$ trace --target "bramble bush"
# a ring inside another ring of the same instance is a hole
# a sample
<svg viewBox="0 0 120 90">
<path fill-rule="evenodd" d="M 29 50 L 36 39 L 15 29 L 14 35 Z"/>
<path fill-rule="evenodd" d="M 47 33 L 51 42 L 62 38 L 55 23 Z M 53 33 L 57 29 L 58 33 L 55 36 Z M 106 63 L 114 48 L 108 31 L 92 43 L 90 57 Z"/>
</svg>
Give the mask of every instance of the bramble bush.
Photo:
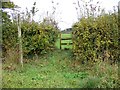
<svg viewBox="0 0 120 90">
<path fill-rule="evenodd" d="M 92 62 L 95 62 L 99 60 L 104 60 L 102 61 L 108 60 L 112 60 L 110 61 L 114 62 L 118 61 L 118 15 L 115 13 L 111 14 L 108 14 L 100 15 L 97 17 L 90 17 L 84 18 L 84 17 L 78 22 L 73 25 L 73 51 L 76 58 L 77 59 L 82 60 L 80 61 L 84 63 L 88 61 Z"/>
</svg>

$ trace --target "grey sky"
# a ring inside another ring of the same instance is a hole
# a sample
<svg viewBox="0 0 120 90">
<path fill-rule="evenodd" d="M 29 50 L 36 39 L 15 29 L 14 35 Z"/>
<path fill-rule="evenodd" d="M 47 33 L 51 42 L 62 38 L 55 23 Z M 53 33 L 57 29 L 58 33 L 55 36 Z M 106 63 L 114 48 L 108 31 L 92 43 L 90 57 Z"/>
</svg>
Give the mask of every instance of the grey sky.
<svg viewBox="0 0 120 90">
<path fill-rule="evenodd" d="M 68 28 L 72 26 L 72 24 L 76 22 L 77 20 L 77 16 L 76 12 L 75 7 L 73 4 L 73 2 L 76 2 L 76 0 L 53 0 L 55 3 L 59 3 L 59 5 L 54 4 L 57 8 L 55 17 L 56 19 L 59 23 L 58 26 L 59 24 L 59 26 L 62 30 Z M 26 8 L 26 7 L 30 10 L 33 5 L 34 2 L 38 3 L 36 5 L 36 6 L 39 10 L 39 12 L 37 12 L 35 18 L 33 18 L 37 21 L 42 20 L 42 18 L 46 16 L 46 13 L 47 11 L 52 12 L 52 4 L 51 2 L 52 0 L 10 0 L 12 1 L 17 5 L 21 7 L 22 10 L 25 10 Z M 120 0 L 92 0 L 96 2 L 99 1 L 103 9 L 104 8 L 105 8 L 107 12 L 108 11 L 113 9 L 113 6 L 117 6 L 119 1 Z M 88 0 L 83 0 L 86 1 L 90 1 Z"/>
</svg>

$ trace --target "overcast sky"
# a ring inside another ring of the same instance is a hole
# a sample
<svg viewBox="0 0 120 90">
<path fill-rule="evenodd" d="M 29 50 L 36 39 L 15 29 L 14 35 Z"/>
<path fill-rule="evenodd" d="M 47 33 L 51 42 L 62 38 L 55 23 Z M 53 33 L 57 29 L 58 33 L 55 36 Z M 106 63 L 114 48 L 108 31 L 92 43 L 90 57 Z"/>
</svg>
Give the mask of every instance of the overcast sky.
<svg viewBox="0 0 120 90">
<path fill-rule="evenodd" d="M 37 12 L 35 18 L 33 18 L 37 21 L 42 20 L 42 18 L 46 16 L 47 11 L 52 12 L 52 3 L 50 2 L 54 1 L 55 2 L 54 4 L 57 8 L 55 17 L 58 22 L 59 22 L 58 26 L 63 30 L 63 29 L 70 28 L 74 22 L 75 23 L 77 20 L 77 14 L 75 9 L 75 5 L 72 4 L 78 0 L 10 0 L 13 1 L 16 5 L 20 6 L 22 11 L 26 9 L 26 6 L 30 11 L 32 7 L 34 2 L 36 2 L 36 9 L 37 7 L 39 11 Z M 96 2 L 99 1 L 103 9 L 104 8 L 107 10 L 105 11 L 113 10 L 113 6 L 117 6 L 119 1 L 120 1 L 120 0 L 92 0 Z M 83 0 L 86 1 L 90 1 L 88 0 Z M 57 5 L 55 4 L 60 3 Z"/>
</svg>

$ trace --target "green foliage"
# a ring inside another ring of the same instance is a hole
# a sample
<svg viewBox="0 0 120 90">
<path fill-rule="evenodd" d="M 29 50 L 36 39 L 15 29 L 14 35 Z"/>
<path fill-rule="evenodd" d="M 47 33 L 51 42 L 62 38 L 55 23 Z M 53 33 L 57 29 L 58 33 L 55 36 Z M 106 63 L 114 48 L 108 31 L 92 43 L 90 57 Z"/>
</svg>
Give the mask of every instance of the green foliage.
<svg viewBox="0 0 120 90">
<path fill-rule="evenodd" d="M 16 24 L 11 22 L 10 17 L 10 15 L 6 12 L 3 10 L 7 8 L 8 9 L 14 8 L 15 6 L 16 5 L 12 2 L 3 2 L 2 5 L 2 10 L 1 8 L 2 16 L 2 50 L 3 48 L 2 52 L 3 51 L 3 55 L 5 55 L 4 52 L 6 52 L 6 49 L 10 49 L 8 48 L 13 47 L 14 48 L 16 46 L 17 42 L 17 37 L 16 39 L 17 35 L 17 25 Z"/>
<path fill-rule="evenodd" d="M 8 8 L 14 8 L 15 6 L 16 5 L 12 2 L 2 2 L 2 7 L 3 9 Z"/>
<path fill-rule="evenodd" d="M 23 22 L 21 26 L 22 33 L 23 49 L 24 55 L 39 54 L 45 53 L 46 51 L 54 48 L 54 45 L 58 35 L 58 30 L 51 25 L 47 25 L 43 22 L 39 24 L 34 22 L 30 23 L 31 22 Z M 18 48 L 17 44 L 18 42 L 18 34 L 17 27 L 16 23 L 12 22 L 14 23 L 5 24 L 7 23 L 3 24 L 3 45 L 5 50 L 3 51 L 6 51 L 6 49 L 14 48 Z"/>
<path fill-rule="evenodd" d="M 53 23 L 51 22 L 53 21 L 46 20 L 48 21 L 44 21 L 40 23 L 37 23 L 33 21 L 27 20 L 29 19 L 29 16 L 30 15 L 24 15 L 26 16 L 22 16 L 20 21 L 21 25 L 19 26 L 21 26 L 22 36 L 22 41 L 23 47 L 22 45 L 24 56 L 39 54 L 43 54 L 47 52 L 49 50 L 53 49 L 55 45 L 54 45 L 56 40 L 58 36 L 58 32 L 59 32 L 57 27 L 55 27 Z M 3 10 L 6 8 L 10 8 L 8 9 L 14 8 L 15 4 L 14 6 L 12 2 L 10 3 L 4 3 L 2 9 L 4 9 L 0 12 L 2 12 L 2 35 L 3 33 L 2 37 L 3 41 L 2 39 L 3 56 L 5 57 L 12 58 L 14 57 L 9 57 L 10 51 L 11 50 L 16 53 L 16 49 L 17 50 L 17 54 L 19 53 L 18 46 L 18 27 L 17 27 L 18 25 L 16 19 L 12 21 L 11 22 L 10 15 L 6 12 Z M 6 7 L 7 4 L 10 7 Z M 28 18 L 23 18 L 24 17 L 28 17 Z M 15 59 L 12 61 L 16 61 Z M 17 58 L 19 58 L 18 55 Z M 10 59 L 5 59 L 8 60 Z M 16 16 L 17 18 L 17 15 Z"/>
<path fill-rule="evenodd" d="M 39 24 L 34 22 L 30 23 L 26 22 L 25 21 L 22 25 L 21 29 L 22 31 L 23 44 L 23 48 L 24 54 L 34 54 L 32 53 L 41 54 L 43 52 L 47 52 L 45 51 L 52 49 L 50 48 L 54 48 L 54 45 L 58 35 L 57 29 L 55 28 L 51 25 L 47 25 L 43 22 Z"/>
<path fill-rule="evenodd" d="M 73 29 L 73 51 L 76 58 L 77 59 L 81 60 L 83 62 L 91 61 L 92 62 L 96 62 L 98 60 L 108 60 L 108 59 L 114 62 L 118 60 L 118 25 L 117 14 L 106 14 L 99 16 L 95 18 L 91 17 L 86 18 L 82 18 L 79 23 L 74 24 Z"/>
<path fill-rule="evenodd" d="M 6 23 L 4 24 L 3 22 L 2 26 L 3 40 L 3 45 L 5 49 L 7 49 L 11 47 L 14 47 L 16 45 L 17 41 L 17 25 L 14 23 Z"/>
<path fill-rule="evenodd" d="M 48 50 L 49 50 L 54 47 L 54 44 L 57 38 L 58 34 L 58 30 L 55 26 L 50 23 L 46 24 L 48 23 L 44 21 L 43 22 L 39 24 L 40 23 L 36 23 L 33 21 L 31 22 L 27 20 L 27 18 L 22 21 L 22 18 L 21 21 L 22 39 L 23 43 L 23 49 L 24 55 L 33 54 L 39 54 L 44 53 Z M 18 46 L 18 30 L 16 21 L 11 22 L 10 17 L 7 12 L 4 12 L 5 7 L 6 8 L 10 8 L 8 9 L 14 8 L 14 3 L 10 2 L 6 3 L 3 3 L 2 10 L 3 8 L 2 13 L 2 24 L 3 22 L 2 26 L 3 40 L 3 55 L 8 55 L 5 53 L 11 49 L 9 48 L 16 48 L 17 50 Z"/>
<path fill-rule="evenodd" d="M 85 72 L 80 72 L 78 73 L 65 73 L 64 77 L 67 78 L 72 78 L 70 79 L 77 78 L 82 79 L 86 78 L 89 74 Z"/>
</svg>

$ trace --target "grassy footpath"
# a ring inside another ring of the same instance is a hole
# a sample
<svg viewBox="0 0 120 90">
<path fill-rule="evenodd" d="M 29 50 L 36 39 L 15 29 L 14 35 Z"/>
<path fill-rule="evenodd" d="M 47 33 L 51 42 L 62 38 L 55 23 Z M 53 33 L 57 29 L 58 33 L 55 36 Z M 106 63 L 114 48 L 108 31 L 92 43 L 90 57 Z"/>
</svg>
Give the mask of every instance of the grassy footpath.
<svg viewBox="0 0 120 90">
<path fill-rule="evenodd" d="M 97 64 L 94 66 L 81 65 L 79 62 L 72 59 L 72 55 L 71 51 L 67 50 L 68 51 L 55 50 L 57 51 L 47 53 L 47 54 L 41 57 L 37 60 L 26 60 L 26 63 L 24 63 L 24 66 L 22 70 L 19 66 L 12 65 L 12 67 L 8 69 L 7 66 L 8 66 L 7 64 L 3 64 L 3 87 L 6 88 L 85 88 L 104 87 L 119 87 L 117 86 L 118 82 L 118 75 L 117 71 L 118 67 L 115 65 L 106 65 L 105 63 L 101 63 Z M 11 68 L 14 67 L 14 69 Z"/>
</svg>

